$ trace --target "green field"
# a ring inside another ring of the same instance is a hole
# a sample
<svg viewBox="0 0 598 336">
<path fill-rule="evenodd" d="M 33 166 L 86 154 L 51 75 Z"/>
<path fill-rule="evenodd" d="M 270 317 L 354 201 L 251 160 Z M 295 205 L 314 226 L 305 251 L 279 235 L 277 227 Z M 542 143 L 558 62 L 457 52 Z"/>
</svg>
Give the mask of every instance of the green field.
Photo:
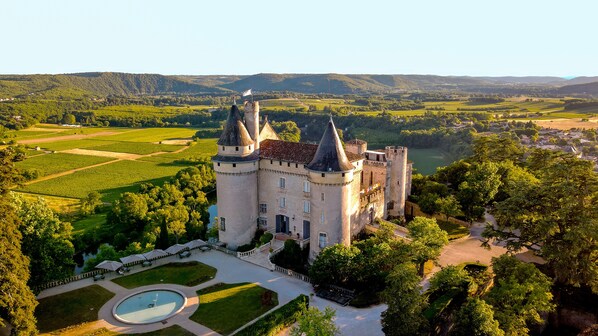
<svg viewBox="0 0 598 336">
<path fill-rule="evenodd" d="M 142 155 L 160 152 L 172 152 L 177 150 L 183 148 L 183 146 L 170 145 L 165 145 L 149 143 L 141 142 L 115 142 L 117 143 L 106 144 L 97 146 L 87 147 L 85 149 L 112 152 L 128 153 Z"/>
<path fill-rule="evenodd" d="M 19 189 L 21 191 L 32 193 L 75 198 L 84 198 L 92 191 L 97 191 L 101 193 L 104 201 L 113 201 L 118 198 L 120 193 L 128 191 L 136 191 L 141 182 L 161 183 L 173 176 L 181 169 L 189 165 L 184 165 L 135 161 L 121 161 L 76 172 L 75 173 L 31 184 Z"/>
<path fill-rule="evenodd" d="M 142 286 L 157 284 L 176 284 L 186 286 L 194 286 L 213 279 L 217 272 L 216 268 L 210 266 L 196 261 L 191 262 L 177 263 L 172 263 L 160 266 L 141 272 L 114 279 L 112 281 L 126 288 L 130 289 Z"/>
<path fill-rule="evenodd" d="M 97 146 L 112 144 L 117 142 L 111 141 L 99 140 L 96 138 L 88 138 L 90 139 L 69 140 L 65 140 L 52 142 L 32 144 L 31 146 L 38 146 L 41 148 L 52 151 L 59 151 L 72 149 L 76 148 L 80 148 L 82 149 Z"/>
<path fill-rule="evenodd" d="M 21 193 L 17 193 L 27 200 L 32 201 L 37 201 L 38 197 L 42 197 L 50 208 L 54 211 L 61 214 L 73 214 L 79 211 L 81 201 L 80 199 L 59 197 L 44 195 Z"/>
<path fill-rule="evenodd" d="M 106 213 L 97 213 L 99 214 L 94 214 L 79 220 L 72 222 L 73 230 L 73 234 L 77 233 L 81 233 L 92 229 L 101 227 L 102 225 L 106 223 L 106 219 L 107 215 Z"/>
<path fill-rule="evenodd" d="M 420 173 L 426 175 L 432 174 L 436 172 L 436 168 L 448 165 L 453 161 L 447 157 L 440 149 L 436 148 L 428 148 L 424 149 L 412 148 L 408 148 L 408 159 L 413 161 L 413 167 Z"/>
<path fill-rule="evenodd" d="M 98 138 L 96 139 L 119 141 L 148 142 L 157 142 L 170 139 L 191 138 L 198 130 L 194 128 L 146 128 L 142 129 L 134 129 L 130 131 L 119 134 L 96 137 Z"/>
<path fill-rule="evenodd" d="M 17 162 L 16 165 L 20 170 L 32 169 L 36 169 L 40 172 L 40 176 L 50 175 L 74 169 L 93 165 L 114 160 L 113 158 L 99 157 L 95 156 L 81 155 L 62 153 L 56 153 L 52 154 L 48 154 L 29 157 L 21 162 Z"/>
</svg>

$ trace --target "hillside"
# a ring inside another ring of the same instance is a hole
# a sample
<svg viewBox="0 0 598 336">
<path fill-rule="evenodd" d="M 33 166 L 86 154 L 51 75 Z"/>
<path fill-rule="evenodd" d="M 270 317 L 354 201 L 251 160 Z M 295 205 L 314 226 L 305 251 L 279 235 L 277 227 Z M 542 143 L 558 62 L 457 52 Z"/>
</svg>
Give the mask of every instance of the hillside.
<svg viewBox="0 0 598 336">
<path fill-rule="evenodd" d="M 559 88 L 556 92 L 561 95 L 569 95 L 576 94 L 585 95 L 598 96 L 598 81 L 584 84 L 569 85 L 565 86 Z"/>
<path fill-rule="evenodd" d="M 208 93 L 217 93 L 227 91 L 221 88 L 204 86 L 174 77 L 155 74 L 134 74 L 105 72 L 107 73 L 92 73 L 49 75 L 0 75 L 0 97 L 17 97 L 31 94 L 46 97 L 74 97 L 84 95 L 95 95 L 99 96 L 116 95 L 126 96 L 130 95 L 176 93 L 187 93 L 191 94 Z"/>
</svg>

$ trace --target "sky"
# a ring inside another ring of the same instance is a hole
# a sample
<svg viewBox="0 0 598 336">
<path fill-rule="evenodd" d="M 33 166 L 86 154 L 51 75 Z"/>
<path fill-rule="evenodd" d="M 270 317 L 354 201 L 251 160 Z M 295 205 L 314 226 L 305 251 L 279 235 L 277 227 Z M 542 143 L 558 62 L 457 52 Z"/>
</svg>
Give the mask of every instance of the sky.
<svg viewBox="0 0 598 336">
<path fill-rule="evenodd" d="M 487 76 L 598 76 L 598 0 L 543 1 L 531 0 L 390 0 L 342 1 L 328 0 L 274 1 L 192 0 L 51 0 L 0 0 L 0 74 L 63 73 L 103 71 L 192 75 L 278 73 L 417 74 Z"/>
</svg>

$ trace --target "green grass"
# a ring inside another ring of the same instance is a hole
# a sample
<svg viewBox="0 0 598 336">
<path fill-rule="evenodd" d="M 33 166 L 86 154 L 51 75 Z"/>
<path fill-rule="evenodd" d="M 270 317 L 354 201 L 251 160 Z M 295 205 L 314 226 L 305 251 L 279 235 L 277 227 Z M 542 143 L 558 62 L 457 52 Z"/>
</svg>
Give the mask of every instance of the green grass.
<svg viewBox="0 0 598 336">
<path fill-rule="evenodd" d="M 94 321 L 98 319 L 98 310 L 109 300 L 115 295 L 99 285 L 92 285 L 80 289 L 41 299 L 35 311 L 39 332 L 49 332 L 85 322 Z"/>
<path fill-rule="evenodd" d="M 113 158 L 101 157 L 85 155 L 80 155 L 64 153 L 56 153 L 52 154 L 48 154 L 29 157 L 23 161 L 16 163 L 17 168 L 22 170 L 29 169 L 37 169 L 40 173 L 41 176 L 50 175 L 74 169 L 93 165 L 114 160 Z"/>
<path fill-rule="evenodd" d="M 177 325 L 173 325 L 171 326 L 166 328 L 151 332 L 136 334 L 134 335 L 139 336 L 194 336 L 195 334 L 184 329 L 184 328 Z"/>
<path fill-rule="evenodd" d="M 249 283 L 238 283 L 236 284 L 220 284 L 198 291 L 199 299 L 200 303 L 198 309 L 190 318 L 190 319 L 207 327 L 223 335 L 227 335 L 252 320 L 267 312 L 278 304 L 278 300 L 277 293 L 273 292 L 270 304 L 262 305 L 262 296 L 268 290 L 255 284 Z"/>
<path fill-rule="evenodd" d="M 147 285 L 168 283 L 189 286 L 194 286 L 212 279 L 216 274 L 216 269 L 212 267 L 196 261 L 181 263 L 173 263 L 161 266 L 127 276 L 110 280 L 126 288 L 130 289 Z"/>
<path fill-rule="evenodd" d="M 97 139 L 116 141 L 149 142 L 147 143 L 157 142 L 170 139 L 190 138 L 197 132 L 197 128 L 145 128 L 143 129 L 137 129 L 119 134 L 97 137 Z"/>
<path fill-rule="evenodd" d="M 458 239 L 466 236 L 470 234 L 469 230 L 468 228 L 458 224 L 441 220 L 437 220 L 438 225 L 440 228 L 448 233 L 448 239 L 451 240 Z"/>
<path fill-rule="evenodd" d="M 30 201 L 37 201 L 38 197 L 42 197 L 51 209 L 56 212 L 60 214 L 74 214 L 78 212 L 80 207 L 80 199 L 72 198 L 59 197 L 43 195 L 22 193 L 17 193 L 26 199 Z"/>
<path fill-rule="evenodd" d="M 430 175 L 436 173 L 436 168 L 448 165 L 452 162 L 444 153 L 444 152 L 437 148 L 427 148 L 423 149 L 413 148 L 408 148 L 408 159 L 413 161 L 413 165 L 416 170 L 420 173 L 426 175 Z"/>
<path fill-rule="evenodd" d="M 94 150 L 104 151 L 111 152 L 116 152 L 136 154 L 142 155 L 154 153 L 159 152 L 172 152 L 182 148 L 184 146 L 170 145 L 166 145 L 149 143 L 141 142 L 118 142 L 114 143 L 89 147 L 85 149 Z"/>
<path fill-rule="evenodd" d="M 182 159 L 190 157 L 211 157 L 217 153 L 217 139 L 213 138 L 209 138 L 207 139 L 199 139 L 185 150 L 179 153 L 170 153 L 157 155 L 156 157 L 170 158 L 175 159 Z"/>
<path fill-rule="evenodd" d="M 40 194 L 76 198 L 84 198 L 92 191 L 99 191 L 102 195 L 104 201 L 113 201 L 119 197 L 120 193 L 128 191 L 136 191 L 140 183 L 145 182 L 160 184 L 174 175 L 181 169 L 190 165 L 182 165 L 125 160 L 76 172 L 75 173 L 31 184 L 19 189 L 19 191 Z"/>
<path fill-rule="evenodd" d="M 99 214 L 94 214 L 86 218 L 80 219 L 72 223 L 73 229 L 73 234 L 82 232 L 96 228 L 98 228 L 105 224 L 107 215 L 106 213 L 97 213 Z"/>
<path fill-rule="evenodd" d="M 29 146 L 38 146 L 41 148 L 53 151 L 59 151 L 72 149 L 76 148 L 80 148 L 82 149 L 91 147 L 111 144 L 116 142 L 110 141 L 100 140 L 96 138 L 91 139 L 65 140 L 45 143 L 33 144 Z"/>
</svg>

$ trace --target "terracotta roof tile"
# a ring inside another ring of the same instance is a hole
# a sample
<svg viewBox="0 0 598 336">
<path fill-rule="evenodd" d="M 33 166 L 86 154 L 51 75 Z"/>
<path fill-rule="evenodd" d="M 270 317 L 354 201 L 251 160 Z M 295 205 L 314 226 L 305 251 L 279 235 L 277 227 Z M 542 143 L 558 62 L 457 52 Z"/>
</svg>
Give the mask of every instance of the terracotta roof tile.
<svg viewBox="0 0 598 336">
<path fill-rule="evenodd" d="M 311 162 L 317 150 L 318 145 L 313 144 L 290 142 L 279 140 L 274 140 L 268 139 L 260 142 L 260 159 L 264 159 L 279 160 L 303 164 L 307 164 Z M 364 156 L 346 152 L 347 157 L 349 161 L 354 162 L 363 159 Z"/>
</svg>

